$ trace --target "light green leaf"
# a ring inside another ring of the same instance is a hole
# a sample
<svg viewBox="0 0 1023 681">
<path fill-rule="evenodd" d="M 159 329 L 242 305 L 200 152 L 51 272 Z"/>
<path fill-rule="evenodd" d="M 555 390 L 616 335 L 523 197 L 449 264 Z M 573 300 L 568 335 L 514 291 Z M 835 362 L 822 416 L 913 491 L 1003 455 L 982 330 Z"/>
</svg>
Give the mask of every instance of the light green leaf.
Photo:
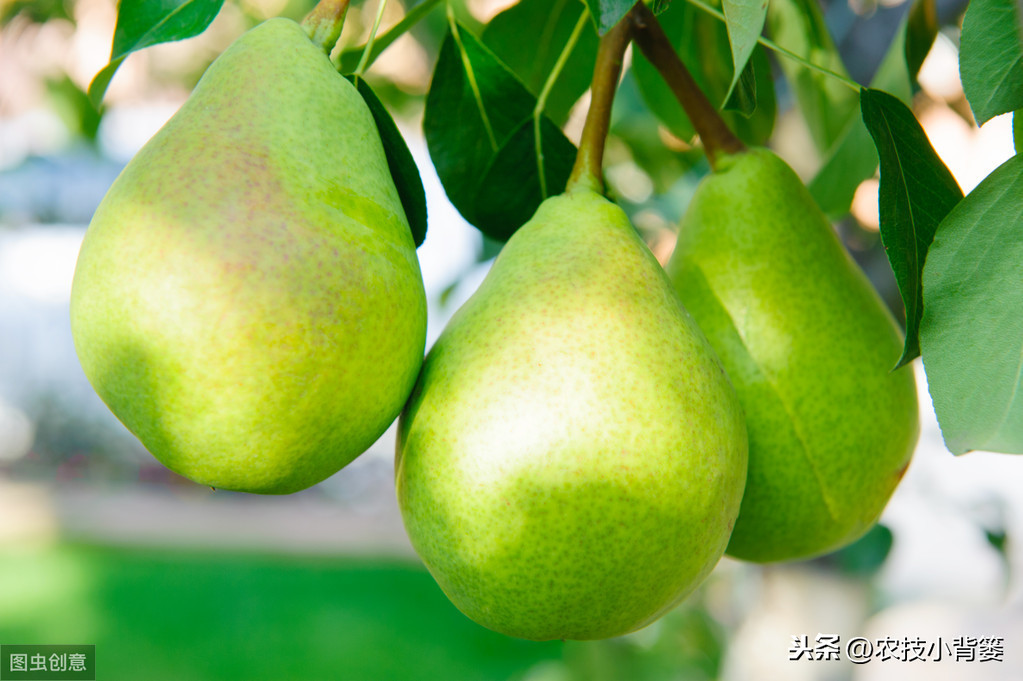
<svg viewBox="0 0 1023 681">
<path fill-rule="evenodd" d="M 964 90 L 978 124 L 982 124 L 994 116 L 1023 107 L 1023 31 L 1018 0 L 971 0 L 964 16 L 960 50 L 960 75 Z"/>
<path fill-rule="evenodd" d="M 729 88 L 730 92 L 734 90 L 751 56 L 764 27 L 768 4 L 767 0 L 723 0 L 722 4 L 733 61 L 733 78 Z"/>
<path fill-rule="evenodd" d="M 929 251 L 923 273 L 924 312 L 920 328 L 920 345 L 930 393 L 947 448 L 957 455 L 974 450 L 1023 454 L 1023 252 L 1023 157 L 1017 154 L 1001 165 L 962 200 L 940 224 Z"/>
</svg>

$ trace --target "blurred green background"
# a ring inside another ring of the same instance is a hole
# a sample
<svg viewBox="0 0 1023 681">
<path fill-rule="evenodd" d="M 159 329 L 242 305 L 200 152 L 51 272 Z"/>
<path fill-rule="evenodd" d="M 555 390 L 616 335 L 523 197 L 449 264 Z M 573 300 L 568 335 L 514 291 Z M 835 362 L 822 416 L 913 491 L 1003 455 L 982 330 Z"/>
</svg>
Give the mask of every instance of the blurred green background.
<svg viewBox="0 0 1023 681">
<path fill-rule="evenodd" d="M 919 369 L 923 433 L 913 464 L 877 528 L 861 541 L 835 555 L 791 565 L 754 566 L 725 559 L 701 588 L 675 611 L 637 633 L 609 641 L 532 643 L 500 636 L 469 621 L 450 604 L 408 546 L 394 499 L 392 476 L 393 430 L 351 466 L 314 488 L 288 497 L 266 498 L 212 491 L 179 478 L 159 465 L 109 413 L 80 373 L 67 324 L 67 296 L 79 244 L 92 212 L 121 167 L 178 107 L 210 61 L 248 26 L 277 13 L 300 18 L 312 4 L 307 0 L 229 0 L 209 31 L 197 38 L 132 54 L 113 81 L 103 111 L 94 111 L 83 92 L 108 57 L 116 15 L 115 0 L 0 0 L 0 643 L 96 644 L 100 680 L 394 679 L 707 681 L 936 679 L 1013 680 L 1023 679 L 1023 594 L 1015 577 L 1022 550 L 1013 542 L 1023 522 L 1023 471 L 1014 457 L 976 453 L 955 460 L 943 447 Z M 444 27 L 440 11 L 392 46 L 366 74 L 397 118 L 423 175 L 430 215 L 429 237 L 419 252 L 430 303 L 430 340 L 481 280 L 495 251 L 449 205 L 429 162 L 420 128 L 423 99 Z M 609 183 L 659 258 L 671 254 L 675 221 L 696 182 L 691 157 L 647 117 L 628 76 L 621 90 L 619 127 L 607 154 Z M 1005 116 L 977 129 L 968 117 L 955 67 L 957 27 L 948 19 L 920 78 L 923 90 L 913 105 L 936 147 L 967 191 L 1012 148 Z M 960 636 L 1005 637 L 1004 662 L 971 665 L 789 661 L 794 637 L 921 637 L 934 642 Z M 827 2 L 825 16 L 855 78 L 865 80 L 906 9 L 905 3 Z M 876 182 L 867 181 L 840 231 L 859 262 L 900 313 L 876 230 Z M 771 144 L 806 178 L 818 166 L 805 127 L 778 80 L 780 115 Z M 455 11 L 477 27 L 510 4 L 510 0 L 458 0 Z M 361 44 L 377 6 L 354 2 L 341 43 Z M 408 2 L 389 2 L 384 28 L 399 20 Z M 939 2 L 939 14 L 954 19 L 963 2 Z M 578 135 L 578 110 L 568 121 L 568 136 Z M 652 158 L 661 166 L 657 178 L 647 173 Z"/>
</svg>

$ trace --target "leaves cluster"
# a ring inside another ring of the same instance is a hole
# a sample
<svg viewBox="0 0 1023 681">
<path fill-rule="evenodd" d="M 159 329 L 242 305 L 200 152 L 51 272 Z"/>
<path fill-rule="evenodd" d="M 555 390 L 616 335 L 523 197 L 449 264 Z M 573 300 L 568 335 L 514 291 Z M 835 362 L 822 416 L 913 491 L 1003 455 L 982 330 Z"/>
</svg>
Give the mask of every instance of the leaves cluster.
<svg viewBox="0 0 1023 681">
<path fill-rule="evenodd" d="M 976 449 L 1023 453 L 1023 245 L 1023 162 L 1014 155 L 965 196 L 912 113 L 917 73 L 940 28 L 934 0 L 916 0 L 905 13 L 869 84 L 852 79 L 817 0 L 659 0 L 651 4 L 680 57 L 738 137 L 751 146 L 770 143 L 780 102 L 792 102 L 804 119 L 821 166 L 807 184 L 823 210 L 836 221 L 847 215 L 857 186 L 880 171 L 880 234 L 905 306 L 906 342 L 899 366 L 922 354 L 934 405 L 948 447 L 956 454 Z M 632 0 L 520 0 L 481 26 L 467 19 L 463 0 L 450 0 L 442 21 L 439 0 L 410 1 L 405 18 L 375 43 L 370 60 L 421 20 L 443 32 L 422 117 L 429 153 L 449 198 L 466 219 L 494 241 L 504 241 L 528 219 L 543 198 L 563 191 L 577 151 L 564 130 L 573 107 L 588 87 L 598 39 L 631 9 Z M 703 170 L 687 147 L 693 143 L 694 128 L 655 69 L 636 52 L 620 88 L 612 128 L 618 146 L 649 175 L 659 195 L 669 196 Z M 977 124 L 1015 110 L 1014 136 L 1017 152 L 1023 138 L 1023 18 L 1016 0 L 972 0 L 961 19 L 960 74 L 966 98 Z M 121 0 L 110 64 L 97 75 L 89 93 L 97 105 L 118 66 L 133 50 L 202 33 L 219 11 L 224 0 Z M 418 244 L 425 235 L 426 206 L 416 168 L 387 110 L 360 77 L 356 81 L 377 120 Z M 348 72 L 362 50 L 349 48 L 337 58 L 343 72 Z"/>
</svg>

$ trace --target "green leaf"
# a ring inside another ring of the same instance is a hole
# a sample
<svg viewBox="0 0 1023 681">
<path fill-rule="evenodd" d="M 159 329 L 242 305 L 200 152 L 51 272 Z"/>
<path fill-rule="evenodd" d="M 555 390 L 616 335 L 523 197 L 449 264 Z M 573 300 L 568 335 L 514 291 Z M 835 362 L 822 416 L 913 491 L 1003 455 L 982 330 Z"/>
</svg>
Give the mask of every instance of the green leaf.
<svg viewBox="0 0 1023 681">
<path fill-rule="evenodd" d="M 904 45 L 905 61 L 908 72 L 914 80 L 931 48 L 938 32 L 938 23 L 936 5 L 936 0 L 916 0 L 909 11 L 906 24 Z"/>
<path fill-rule="evenodd" d="M 427 209 L 425 193 L 420 174 L 410 151 L 390 114 L 364 79 L 354 75 L 347 75 L 346 78 L 354 84 L 366 103 L 374 118 L 381 140 L 391 175 L 396 187 L 412 233 L 416 247 L 420 246 L 425 239 L 427 228 Z"/>
<path fill-rule="evenodd" d="M 756 110 L 757 105 L 756 96 L 756 87 L 757 75 L 754 61 L 751 57 L 745 64 L 738 78 L 733 80 L 731 92 L 727 95 L 727 100 L 723 106 L 723 110 L 738 112 L 748 118 L 752 116 Z"/>
<path fill-rule="evenodd" d="M 1016 0 L 971 0 L 964 16 L 960 47 L 960 75 L 966 97 L 979 126 L 996 115 L 1023 107 L 1023 32 L 1019 7 Z"/>
<path fill-rule="evenodd" d="M 856 92 L 833 77 L 808 68 L 790 59 L 780 58 L 779 63 L 796 96 L 802 114 L 807 123 L 816 147 L 821 153 L 827 153 L 844 133 L 849 121 L 855 117 L 858 102 Z M 816 0 L 772 0 L 768 6 L 767 23 L 773 40 L 811 63 L 847 78 L 848 75 Z"/>
<path fill-rule="evenodd" d="M 1017 109 L 1013 115 L 1013 131 L 1014 149 L 1017 154 L 1023 152 L 1023 121 L 1021 121 L 1021 114 L 1023 114 L 1023 109 Z"/>
<path fill-rule="evenodd" d="M 712 102 L 726 104 L 741 111 L 723 111 L 722 115 L 731 130 L 747 144 L 760 145 L 766 141 L 773 128 L 776 110 L 775 95 L 770 63 L 764 50 L 758 45 L 747 63 L 756 83 L 744 91 L 745 96 L 755 96 L 756 100 L 741 106 L 729 98 L 729 89 L 733 80 L 733 70 L 727 31 L 724 23 L 687 2 L 677 1 L 657 18 L 699 86 Z M 664 82 L 654 66 L 637 51 L 633 53 L 632 72 L 644 101 L 661 122 L 678 138 L 688 141 L 696 134 L 692 125 L 672 91 Z M 752 109 L 752 116 L 744 115 Z"/>
<path fill-rule="evenodd" d="M 46 88 L 54 110 L 59 114 L 68 129 L 91 143 L 95 143 L 100 123 L 104 111 L 93 106 L 86 93 L 64 73 L 62 77 L 46 79 Z"/>
<path fill-rule="evenodd" d="M 841 573 L 852 576 L 867 577 L 876 573 L 882 567 L 890 552 L 894 542 L 893 534 L 890 529 L 879 523 L 873 526 L 864 536 L 851 544 L 819 559 L 823 563 L 827 565 L 834 565 Z"/>
<path fill-rule="evenodd" d="M 946 446 L 957 455 L 973 450 L 1023 454 L 1023 274 L 1020 269 L 1023 253 L 1023 156 L 1015 155 L 990 174 L 951 211 L 938 227 L 923 273 L 924 312 L 920 328 L 920 343 L 930 393 Z"/>
<path fill-rule="evenodd" d="M 563 191 L 575 157 L 575 148 L 545 116 L 540 116 L 539 139 L 534 133 L 534 111 L 536 99 L 507 67 L 461 24 L 453 22 L 439 54 L 425 108 L 423 126 L 428 148 L 439 177 L 451 202 L 468 221 L 490 237 L 503 241 L 531 217 L 543 199 Z"/>
<path fill-rule="evenodd" d="M 921 278 L 928 251 L 938 225 L 964 196 L 952 175 L 934 150 L 922 128 L 906 105 L 890 94 L 877 90 L 863 89 L 860 100 L 863 120 L 873 138 L 881 163 L 879 198 L 881 236 L 905 306 L 906 316 L 906 332 L 904 350 L 896 369 L 920 355 L 918 331 L 923 309 Z"/>
<path fill-rule="evenodd" d="M 599 35 L 604 35 L 608 31 L 624 17 L 637 0 L 585 0 L 598 31 Z"/>
<path fill-rule="evenodd" d="M 189 38 L 199 34 L 206 29 L 219 12 L 224 0 L 120 0 L 118 7 L 118 14 L 113 41 L 110 61 L 94 78 L 88 89 L 89 97 L 95 107 L 99 107 L 110 81 L 124 59 L 131 53 L 156 44 Z"/>
<path fill-rule="evenodd" d="M 762 33 L 766 18 L 768 4 L 767 0 L 721 0 L 733 62 L 733 78 L 728 91 L 734 90 L 757 44 L 757 40 Z"/>
<path fill-rule="evenodd" d="M 839 140 L 831 149 L 825 162 L 807 187 L 824 212 L 834 221 L 847 215 L 856 190 L 862 181 L 873 176 L 878 166 L 878 156 L 861 116 L 850 119 Z M 914 25 L 913 17 L 917 7 L 933 4 L 934 0 L 918 0 L 910 11 L 905 23 L 896 34 L 871 83 L 873 89 L 885 91 L 896 96 L 905 103 L 910 103 L 912 95 L 911 82 L 917 71 L 909 69 L 906 58 L 911 33 L 919 30 Z M 918 32 L 913 39 L 917 41 L 915 50 L 926 53 L 930 48 L 930 43 L 923 45 L 924 36 Z"/>
<path fill-rule="evenodd" d="M 522 0 L 510 8 L 494 17 L 484 30 L 482 40 L 522 81 L 533 95 L 539 95 L 563 48 L 567 43 L 585 7 L 576 0 Z M 571 108 L 589 87 L 599 41 L 594 30 L 588 25 L 580 36 L 547 99 L 545 113 L 556 123 L 565 123 Z M 523 49 L 523 39 L 525 35 L 537 36 L 530 49 Z"/>
<path fill-rule="evenodd" d="M 492 160 L 482 180 L 476 202 L 478 221 L 487 226 L 486 233 L 493 239 L 505 241 L 534 213 L 542 194 L 537 173 L 523 173 L 517 169 L 536 168 L 534 120 L 530 117 L 520 125 L 505 142 Z M 571 172 L 577 149 L 550 120 L 543 118 L 541 122 L 541 137 L 544 141 L 547 176 L 557 178 L 559 187 L 563 188 Z"/>
</svg>

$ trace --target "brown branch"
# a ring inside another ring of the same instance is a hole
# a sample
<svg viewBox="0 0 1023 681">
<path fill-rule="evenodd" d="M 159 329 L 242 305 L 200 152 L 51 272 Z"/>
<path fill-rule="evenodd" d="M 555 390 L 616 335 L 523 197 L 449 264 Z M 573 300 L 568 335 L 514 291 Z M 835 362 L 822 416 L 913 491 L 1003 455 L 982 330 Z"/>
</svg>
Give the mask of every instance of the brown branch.
<svg viewBox="0 0 1023 681">
<path fill-rule="evenodd" d="M 730 130 L 714 106 L 700 89 L 687 68 L 681 60 L 651 10 L 640 1 L 630 12 L 634 40 L 643 54 L 657 69 L 682 106 L 701 140 L 712 169 L 720 155 L 743 152 L 746 147 Z"/>
</svg>

